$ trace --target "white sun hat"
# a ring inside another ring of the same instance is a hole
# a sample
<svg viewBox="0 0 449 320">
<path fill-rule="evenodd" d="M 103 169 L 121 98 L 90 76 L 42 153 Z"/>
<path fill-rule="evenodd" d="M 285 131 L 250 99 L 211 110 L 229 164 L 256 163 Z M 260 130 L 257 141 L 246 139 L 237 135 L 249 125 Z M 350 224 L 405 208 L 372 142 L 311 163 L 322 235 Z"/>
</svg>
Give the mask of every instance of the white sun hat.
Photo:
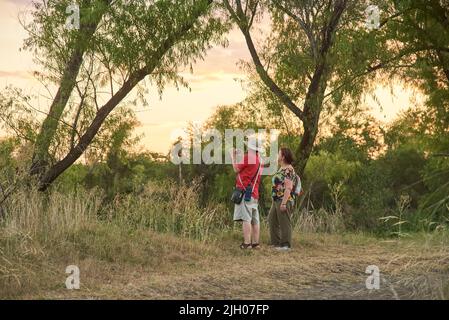
<svg viewBox="0 0 449 320">
<path fill-rule="evenodd" d="M 262 152 L 264 151 L 263 144 L 263 139 L 264 138 L 260 137 L 250 136 L 252 137 L 248 137 L 248 141 L 249 142 L 245 141 L 245 145 L 249 148 L 248 149 L 254 150 L 252 151 Z"/>
</svg>

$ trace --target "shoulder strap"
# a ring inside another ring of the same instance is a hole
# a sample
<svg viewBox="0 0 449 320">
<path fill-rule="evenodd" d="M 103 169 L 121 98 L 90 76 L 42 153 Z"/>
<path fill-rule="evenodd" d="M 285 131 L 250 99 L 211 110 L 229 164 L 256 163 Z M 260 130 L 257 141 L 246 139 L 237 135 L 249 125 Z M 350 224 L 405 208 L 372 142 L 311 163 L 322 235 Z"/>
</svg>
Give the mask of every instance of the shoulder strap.
<svg viewBox="0 0 449 320">
<path fill-rule="evenodd" d="M 240 176 L 240 172 L 236 174 L 238 175 L 237 176 L 242 186 L 244 186 Z"/>
<path fill-rule="evenodd" d="M 259 164 L 258 169 L 251 179 L 249 184 L 248 185 L 248 186 L 254 183 L 252 190 L 254 190 L 257 179 L 256 180 L 254 179 L 258 176 L 261 166 L 261 160 L 259 156 Z M 243 187 L 244 185 L 241 179 L 240 174 L 239 172 L 237 175 L 240 182 Z"/>
<path fill-rule="evenodd" d="M 257 179 L 259 175 L 260 170 L 262 163 L 261 164 L 261 159 L 259 156 L 259 166 L 257 171 L 254 177 L 252 178 L 251 183 L 252 185 L 254 179 L 254 183 L 252 189 L 253 192 L 257 181 Z"/>
</svg>

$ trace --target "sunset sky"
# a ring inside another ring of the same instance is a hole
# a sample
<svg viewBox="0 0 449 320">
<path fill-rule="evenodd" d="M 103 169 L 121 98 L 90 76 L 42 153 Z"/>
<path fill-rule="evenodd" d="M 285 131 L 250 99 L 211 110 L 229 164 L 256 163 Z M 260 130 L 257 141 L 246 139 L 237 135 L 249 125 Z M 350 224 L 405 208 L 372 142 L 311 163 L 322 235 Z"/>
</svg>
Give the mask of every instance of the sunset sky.
<svg viewBox="0 0 449 320">
<path fill-rule="evenodd" d="M 216 47 L 209 51 L 205 60 L 195 65 L 193 74 L 187 74 L 186 78 L 190 84 L 191 90 L 183 89 L 177 90 L 172 87 L 168 87 L 160 101 L 154 90 L 150 90 L 150 106 L 147 110 L 137 107 L 137 115 L 141 125 L 138 129 L 138 134 L 143 133 L 142 147 L 148 150 L 167 153 L 174 131 L 182 130 L 189 121 L 198 122 L 205 121 L 217 106 L 231 104 L 241 101 L 245 98 L 245 93 L 237 79 L 243 79 L 246 75 L 237 67 L 237 62 L 242 59 L 246 60 L 250 59 L 243 37 L 237 30 L 233 30 L 228 36 L 230 44 L 227 48 Z M 26 35 L 18 20 L 19 11 L 30 10 L 31 0 L 0 0 L 0 90 L 7 85 L 17 86 L 29 93 L 44 93 L 44 89 L 32 76 L 32 71 L 36 69 L 31 56 L 28 52 L 18 52 Z M 373 107 L 373 114 L 380 119 L 387 121 L 392 119 L 399 110 L 409 106 L 412 93 L 397 86 L 392 96 L 390 89 L 380 88 L 376 91 L 376 95 L 382 106 L 382 109 L 371 99 L 367 99 L 367 104 Z M 48 110 L 48 101 L 44 100 L 39 102 L 38 107 L 43 111 Z"/>
</svg>

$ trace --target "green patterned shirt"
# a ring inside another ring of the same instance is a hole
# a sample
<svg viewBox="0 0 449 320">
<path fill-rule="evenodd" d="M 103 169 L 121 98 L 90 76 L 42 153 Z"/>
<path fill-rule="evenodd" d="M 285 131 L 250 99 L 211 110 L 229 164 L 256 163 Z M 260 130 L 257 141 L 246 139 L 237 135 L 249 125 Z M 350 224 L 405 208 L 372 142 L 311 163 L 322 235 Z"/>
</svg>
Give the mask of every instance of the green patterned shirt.
<svg viewBox="0 0 449 320">
<path fill-rule="evenodd" d="M 295 186 L 297 178 L 295 171 L 291 166 L 286 168 L 281 168 L 273 175 L 272 180 L 272 197 L 275 201 L 283 199 L 285 190 L 285 179 L 292 181 L 292 188 Z M 289 197 L 288 201 L 294 201 L 293 191 L 292 189 Z"/>
</svg>

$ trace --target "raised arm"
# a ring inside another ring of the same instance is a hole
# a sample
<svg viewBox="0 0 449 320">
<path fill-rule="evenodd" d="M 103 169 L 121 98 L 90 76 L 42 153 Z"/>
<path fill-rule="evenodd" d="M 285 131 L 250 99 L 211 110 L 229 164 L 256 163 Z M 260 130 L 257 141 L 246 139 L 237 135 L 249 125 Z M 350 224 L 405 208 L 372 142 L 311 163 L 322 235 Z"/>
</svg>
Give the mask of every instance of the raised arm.
<svg viewBox="0 0 449 320">
<path fill-rule="evenodd" d="M 244 163 L 238 163 L 236 157 L 237 150 L 235 149 L 233 149 L 230 151 L 232 164 L 234 172 L 238 173 L 242 171 L 245 166 L 245 161 L 242 162 Z"/>
</svg>

